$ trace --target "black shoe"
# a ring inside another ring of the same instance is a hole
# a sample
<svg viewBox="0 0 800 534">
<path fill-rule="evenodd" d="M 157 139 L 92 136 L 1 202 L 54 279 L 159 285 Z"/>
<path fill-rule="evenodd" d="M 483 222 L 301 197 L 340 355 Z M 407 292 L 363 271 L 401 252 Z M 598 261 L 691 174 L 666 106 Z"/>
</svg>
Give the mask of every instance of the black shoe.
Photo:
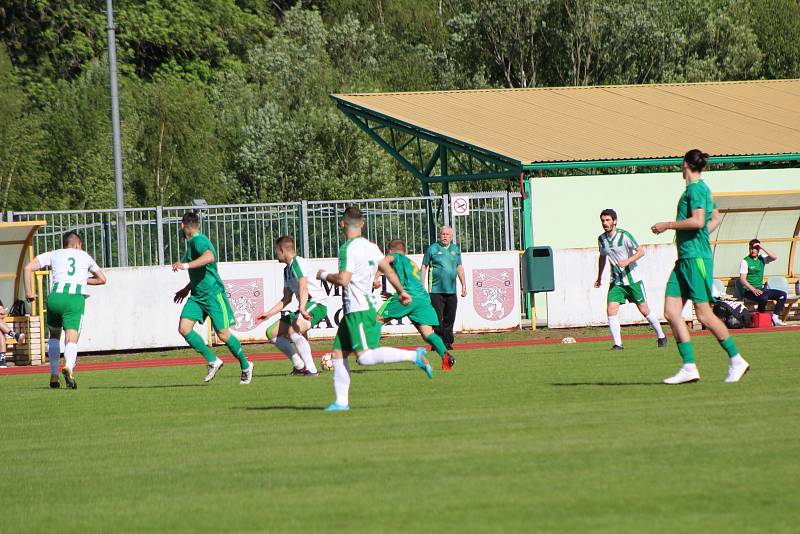
<svg viewBox="0 0 800 534">
<path fill-rule="evenodd" d="M 624 350 L 624 347 L 620 345 L 613 345 L 610 350 Z"/>
<path fill-rule="evenodd" d="M 51 375 L 50 378 L 50 388 L 55 389 L 61 388 L 60 387 L 60 381 L 58 375 Z"/>
<path fill-rule="evenodd" d="M 66 384 L 69 389 L 77 389 L 77 385 L 72 373 L 66 366 L 62 370 L 62 374 L 65 378 Z"/>
<path fill-rule="evenodd" d="M 662 337 L 664 338 L 658 338 L 657 340 L 657 344 L 658 348 L 665 348 L 667 345 L 667 337 Z"/>
<path fill-rule="evenodd" d="M 301 369 L 293 368 L 291 372 L 290 371 L 289 376 L 305 376 L 307 371 L 308 370 L 304 367 Z"/>
</svg>

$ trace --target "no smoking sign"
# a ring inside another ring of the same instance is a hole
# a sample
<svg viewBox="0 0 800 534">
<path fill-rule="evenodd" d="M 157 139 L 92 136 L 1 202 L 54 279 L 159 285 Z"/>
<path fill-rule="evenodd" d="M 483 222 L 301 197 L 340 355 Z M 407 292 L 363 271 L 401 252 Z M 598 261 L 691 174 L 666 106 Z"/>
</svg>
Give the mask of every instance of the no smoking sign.
<svg viewBox="0 0 800 534">
<path fill-rule="evenodd" d="M 470 204 L 469 197 L 463 196 L 456 196 L 451 198 L 451 211 L 453 216 L 465 216 L 469 214 Z"/>
</svg>

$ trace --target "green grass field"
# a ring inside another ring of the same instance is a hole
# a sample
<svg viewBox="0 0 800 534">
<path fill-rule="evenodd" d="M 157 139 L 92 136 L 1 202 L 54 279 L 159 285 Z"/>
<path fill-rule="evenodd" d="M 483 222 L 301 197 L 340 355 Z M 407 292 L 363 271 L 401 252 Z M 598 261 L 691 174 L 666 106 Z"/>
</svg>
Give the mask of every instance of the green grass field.
<svg viewBox="0 0 800 534">
<path fill-rule="evenodd" d="M 350 413 L 322 413 L 332 399 L 331 374 L 315 379 L 286 377 L 287 362 L 258 362 L 252 386 L 239 386 L 237 367 L 229 364 L 211 385 L 202 385 L 203 365 L 78 373 L 79 390 L 49 390 L 46 375 L 0 377 L 0 430 L 2 440 L 0 532 L 81 531 L 458 532 L 797 532 L 800 515 L 800 332 L 740 335 L 736 341 L 753 368 L 740 384 L 722 384 L 726 369 L 725 355 L 710 336 L 696 337 L 702 382 L 674 388 L 655 384 L 680 366 L 674 346 L 659 352 L 653 340 L 629 340 L 623 353 L 610 353 L 606 342 L 460 351 L 457 371 L 428 380 L 413 366 L 354 367 Z"/>
</svg>

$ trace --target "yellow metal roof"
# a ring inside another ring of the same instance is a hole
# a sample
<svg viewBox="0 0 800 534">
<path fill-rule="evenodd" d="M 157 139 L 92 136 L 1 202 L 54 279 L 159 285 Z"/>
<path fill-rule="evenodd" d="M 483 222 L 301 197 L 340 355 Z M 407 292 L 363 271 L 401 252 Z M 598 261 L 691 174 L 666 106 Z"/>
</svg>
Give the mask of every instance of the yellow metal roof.
<svg viewBox="0 0 800 534">
<path fill-rule="evenodd" d="M 800 154 L 800 80 L 771 80 L 766 81 L 579 87 L 333 95 L 335 99 L 360 109 L 426 132 L 468 144 L 526 165 L 535 163 L 669 158 L 682 157 L 689 148 L 700 148 L 713 156 Z"/>
</svg>

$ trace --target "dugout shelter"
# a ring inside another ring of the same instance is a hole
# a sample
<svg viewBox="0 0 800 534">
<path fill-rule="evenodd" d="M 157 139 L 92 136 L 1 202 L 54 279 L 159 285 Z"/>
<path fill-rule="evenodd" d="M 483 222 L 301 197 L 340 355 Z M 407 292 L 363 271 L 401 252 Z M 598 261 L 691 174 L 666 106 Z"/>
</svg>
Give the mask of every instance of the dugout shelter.
<svg viewBox="0 0 800 534">
<path fill-rule="evenodd" d="M 635 206 L 629 220 L 641 221 L 641 234 L 659 243 L 672 236 L 649 236 L 649 225 L 656 214 L 671 217 L 683 184 L 674 172 L 648 174 L 646 169 L 680 165 L 685 151 L 698 147 L 710 154 L 710 169 L 730 169 L 714 174 L 712 190 L 730 198 L 749 198 L 746 209 L 768 213 L 780 212 L 781 237 L 787 240 L 787 276 L 800 272 L 795 250 L 799 228 L 786 222 L 792 218 L 786 197 L 800 189 L 800 79 L 787 80 L 606 86 L 330 95 L 340 111 L 421 182 L 422 193 L 427 196 L 435 183 L 445 195 L 453 182 L 499 179 L 517 180 L 524 196 L 522 228 L 524 247 L 549 244 L 555 248 L 593 246 L 596 235 L 586 231 L 587 223 L 597 227 L 594 199 L 603 198 L 602 192 L 612 191 L 619 204 Z M 716 234 L 724 237 L 720 250 L 727 259 L 734 241 L 749 240 L 760 226 L 733 223 L 741 209 L 735 202 L 726 208 L 729 221 Z M 582 235 L 563 235 L 565 216 L 571 218 Z M 721 209 L 733 200 L 720 201 Z M 558 221 L 558 234 L 552 220 Z"/>
<path fill-rule="evenodd" d="M 0 222 L 0 299 L 9 311 L 17 300 L 24 300 L 23 269 L 26 263 L 33 259 L 33 238 L 38 229 L 46 225 L 46 221 Z M 8 316 L 4 320 L 16 329 L 27 334 L 23 346 L 19 346 L 13 340 L 8 340 L 10 359 L 16 365 L 37 365 L 42 363 L 44 353 L 44 318 L 42 302 L 43 295 L 42 277 L 38 275 L 34 281 L 37 293 L 37 302 L 33 303 L 29 315 Z"/>
</svg>

